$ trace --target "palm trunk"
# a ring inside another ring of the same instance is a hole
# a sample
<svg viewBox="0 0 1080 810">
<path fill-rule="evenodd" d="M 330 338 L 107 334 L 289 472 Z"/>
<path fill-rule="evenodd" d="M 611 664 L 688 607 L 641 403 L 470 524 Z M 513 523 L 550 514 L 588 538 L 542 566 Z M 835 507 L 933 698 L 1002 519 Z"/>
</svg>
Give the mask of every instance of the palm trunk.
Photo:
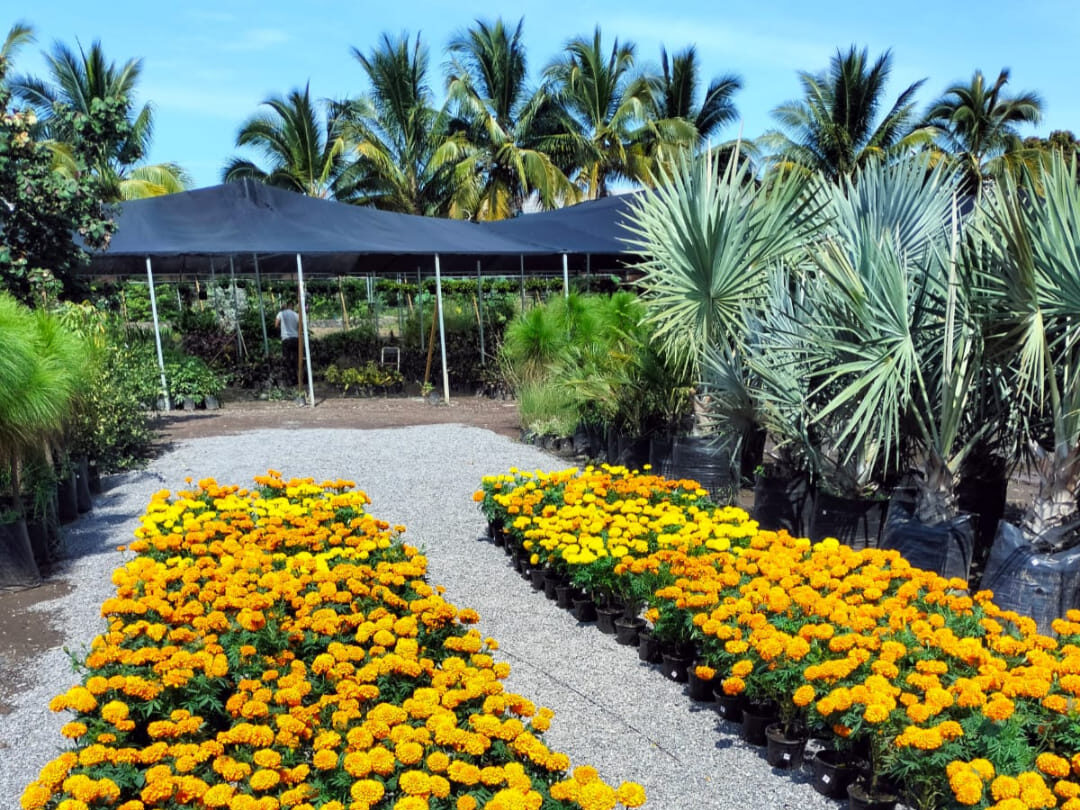
<svg viewBox="0 0 1080 810">
<path fill-rule="evenodd" d="M 1039 492 L 1025 514 L 1021 527 L 1031 538 L 1038 538 L 1051 530 L 1063 527 L 1077 517 L 1077 491 L 1080 484 L 1080 446 L 1049 452 L 1036 447 L 1036 465 L 1039 478 Z"/>
</svg>

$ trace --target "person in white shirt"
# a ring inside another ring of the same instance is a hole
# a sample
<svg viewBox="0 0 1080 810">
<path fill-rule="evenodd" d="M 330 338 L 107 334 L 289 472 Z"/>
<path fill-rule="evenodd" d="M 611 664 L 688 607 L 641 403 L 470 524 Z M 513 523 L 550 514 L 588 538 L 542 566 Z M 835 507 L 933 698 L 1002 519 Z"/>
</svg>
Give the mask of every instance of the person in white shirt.
<svg viewBox="0 0 1080 810">
<path fill-rule="evenodd" d="M 282 347 L 283 381 L 285 385 L 290 385 L 294 382 L 299 385 L 299 333 L 300 319 L 298 314 L 292 307 L 292 301 L 284 298 L 281 309 L 276 316 L 274 326 L 279 329 Z"/>
</svg>

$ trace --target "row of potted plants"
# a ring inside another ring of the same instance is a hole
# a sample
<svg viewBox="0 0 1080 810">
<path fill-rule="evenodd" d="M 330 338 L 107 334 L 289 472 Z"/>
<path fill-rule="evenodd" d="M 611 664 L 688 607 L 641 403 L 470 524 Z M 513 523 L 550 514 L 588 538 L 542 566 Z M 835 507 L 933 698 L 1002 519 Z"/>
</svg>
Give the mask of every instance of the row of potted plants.
<svg viewBox="0 0 1080 810">
<path fill-rule="evenodd" d="M 868 773 L 853 789 L 852 806 L 874 796 L 920 809 L 966 807 L 992 808 L 1080 807 L 1080 724 L 1075 706 L 1080 692 L 1080 611 L 1054 621 L 1054 636 L 1039 634 L 1033 620 L 999 608 L 988 591 L 968 593 L 965 582 L 914 568 L 896 550 L 852 549 L 831 538 L 818 542 L 761 529 L 740 508 L 715 506 L 695 483 L 605 466 L 549 473 L 515 471 L 485 478 L 475 497 L 501 542 L 546 576 L 562 579 L 601 606 L 622 608 L 624 626 L 641 611 L 648 624 L 639 637 L 639 655 L 650 661 L 662 650 L 665 675 L 691 681 L 692 696 L 707 697 L 709 681 L 726 717 L 747 708 L 751 721 L 772 711 L 777 736 L 792 738 L 797 732 L 825 739 L 833 761 L 866 759 Z"/>
<path fill-rule="evenodd" d="M 51 709 L 72 714 L 62 733 L 75 744 L 47 765 L 21 796 L 23 810 L 78 810 L 106 806 L 127 810 L 184 806 L 241 810 L 365 810 L 372 808 L 451 810 L 640 806 L 646 797 L 638 784 L 607 785 L 589 765 L 576 767 L 542 741 L 553 713 L 504 688 L 510 665 L 495 657 L 498 644 L 477 631 L 478 613 L 449 603 L 426 579 L 426 557 L 400 540 L 401 530 L 367 514 L 368 497 L 346 481 L 285 480 L 272 470 L 250 491 L 204 479 L 187 491 L 154 495 L 130 548 L 136 555 L 113 574 L 117 593 L 101 606 L 109 626 L 78 664 L 82 682 L 51 701 Z"/>
</svg>

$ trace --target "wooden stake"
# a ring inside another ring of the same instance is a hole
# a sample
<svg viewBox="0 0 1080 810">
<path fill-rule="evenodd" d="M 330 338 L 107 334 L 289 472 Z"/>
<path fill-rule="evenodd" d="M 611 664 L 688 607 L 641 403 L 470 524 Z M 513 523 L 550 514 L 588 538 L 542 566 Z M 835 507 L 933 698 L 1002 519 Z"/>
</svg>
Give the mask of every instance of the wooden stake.
<svg viewBox="0 0 1080 810">
<path fill-rule="evenodd" d="M 433 360 L 433 353 L 435 332 L 438 319 L 438 300 L 435 298 L 431 327 L 428 339 L 428 348 L 424 380 L 424 387 L 430 384 L 430 372 Z"/>
</svg>

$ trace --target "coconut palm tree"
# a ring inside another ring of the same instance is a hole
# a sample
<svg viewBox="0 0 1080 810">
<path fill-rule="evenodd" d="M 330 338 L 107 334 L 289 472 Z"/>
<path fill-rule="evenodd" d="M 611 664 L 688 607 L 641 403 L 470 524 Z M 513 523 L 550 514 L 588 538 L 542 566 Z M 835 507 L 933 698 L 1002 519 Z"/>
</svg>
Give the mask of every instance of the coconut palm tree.
<svg viewBox="0 0 1080 810">
<path fill-rule="evenodd" d="M 161 194 L 188 187 L 191 178 L 174 163 L 163 163 L 136 168 L 149 151 L 153 130 L 153 108 L 148 102 L 136 110 L 133 100 L 141 70 L 141 59 L 131 59 L 119 66 L 108 60 L 99 41 L 94 41 L 88 51 L 79 46 L 78 53 L 58 41 L 45 56 L 50 76 L 48 80 L 27 76 L 12 77 L 8 83 L 16 97 L 31 105 L 37 114 L 45 137 L 57 144 L 58 166 L 74 165 L 64 154 L 68 148 L 78 152 L 86 145 L 75 123 L 86 118 L 99 119 L 108 111 L 120 111 L 123 123 L 101 137 L 99 132 L 90 154 L 83 155 L 91 172 L 97 177 L 105 199 L 109 201 Z"/>
<path fill-rule="evenodd" d="M 451 57 L 447 82 L 449 98 L 456 104 L 462 118 L 469 123 L 467 155 L 455 168 L 454 215 L 478 219 L 501 219 L 519 214 L 526 198 L 535 191 L 543 208 L 553 208 L 576 198 L 576 190 L 544 149 L 545 136 L 553 135 L 548 125 L 553 113 L 551 101 L 543 90 L 530 91 L 526 83 L 527 65 L 520 20 L 512 33 L 499 18 L 492 24 L 478 20 L 474 27 L 455 36 L 448 47 Z"/>
<path fill-rule="evenodd" d="M 695 46 L 690 46 L 670 57 L 665 49 L 661 47 L 661 73 L 653 78 L 654 116 L 657 120 L 670 119 L 680 119 L 692 123 L 699 142 L 707 141 L 719 129 L 737 120 L 738 113 L 731 97 L 742 88 L 741 79 L 733 73 L 717 77 L 710 82 L 703 98 L 698 100 L 698 89 L 701 83 L 699 58 Z"/>
<path fill-rule="evenodd" d="M 605 54 L 599 25 L 591 38 L 577 37 L 566 44 L 564 55 L 551 63 L 545 70 L 547 91 L 565 113 L 567 152 L 573 156 L 573 179 L 587 200 L 607 196 L 610 180 L 623 179 L 650 184 L 655 180 L 652 162 L 644 147 L 645 124 L 649 121 L 653 100 L 649 82 L 646 77 L 634 75 L 635 45 L 615 40 L 609 53 Z M 684 125 L 671 140 L 685 144 L 690 131 Z"/>
<path fill-rule="evenodd" d="M 976 70 L 969 84 L 958 83 L 949 87 L 941 97 L 932 102 L 925 116 L 925 125 L 935 127 L 938 132 L 938 142 L 945 151 L 953 155 L 962 167 L 965 175 L 965 190 L 974 194 L 980 194 L 984 180 L 1006 171 L 1015 170 L 1018 162 L 1029 161 L 1038 153 L 1025 148 L 1017 131 L 1018 126 L 1027 123 L 1036 124 L 1041 120 L 1042 102 L 1037 94 L 1030 92 L 1009 96 L 1003 92 L 1009 77 L 1009 70 L 1005 67 L 992 85 L 988 86 L 981 71 Z"/>
<path fill-rule="evenodd" d="M 353 47 L 352 52 L 366 74 L 370 87 L 366 96 L 341 102 L 338 106 L 342 120 L 342 130 L 349 144 L 350 163 L 346 176 L 355 190 L 355 201 L 398 212 L 426 215 L 445 215 L 450 209 L 453 167 L 466 153 L 465 123 L 453 120 L 445 106 L 436 108 L 429 80 L 429 55 L 418 34 L 410 44 L 409 36 L 392 37 L 386 33 L 368 55 Z"/>
<path fill-rule="evenodd" d="M 237 182 L 247 178 L 314 197 L 349 196 L 341 177 L 345 168 L 344 156 L 346 145 L 341 129 L 342 121 L 334 115 L 333 104 L 323 110 L 311 99 L 309 84 L 302 90 L 294 89 L 284 98 L 276 96 L 267 99 L 262 103 L 270 110 L 252 116 L 241 127 L 235 140 L 238 147 L 250 146 L 260 150 L 269 162 L 265 168 L 247 159 L 235 157 L 222 169 L 223 182 Z"/>
<path fill-rule="evenodd" d="M 781 131 L 767 132 L 760 140 L 762 146 L 774 153 L 774 162 L 781 166 L 795 166 L 820 173 L 833 182 L 851 175 L 870 160 L 903 153 L 930 142 L 932 131 L 925 127 L 912 127 L 915 117 L 914 95 L 924 81 L 914 82 L 901 93 L 885 115 L 879 118 L 891 65 L 891 55 L 888 50 L 870 65 L 866 48 L 860 51 L 853 46 L 845 53 L 839 52 L 832 58 L 827 72 L 818 74 L 799 72 L 804 94 L 802 99 L 787 102 L 774 110 L 773 115 L 781 125 Z"/>
</svg>

